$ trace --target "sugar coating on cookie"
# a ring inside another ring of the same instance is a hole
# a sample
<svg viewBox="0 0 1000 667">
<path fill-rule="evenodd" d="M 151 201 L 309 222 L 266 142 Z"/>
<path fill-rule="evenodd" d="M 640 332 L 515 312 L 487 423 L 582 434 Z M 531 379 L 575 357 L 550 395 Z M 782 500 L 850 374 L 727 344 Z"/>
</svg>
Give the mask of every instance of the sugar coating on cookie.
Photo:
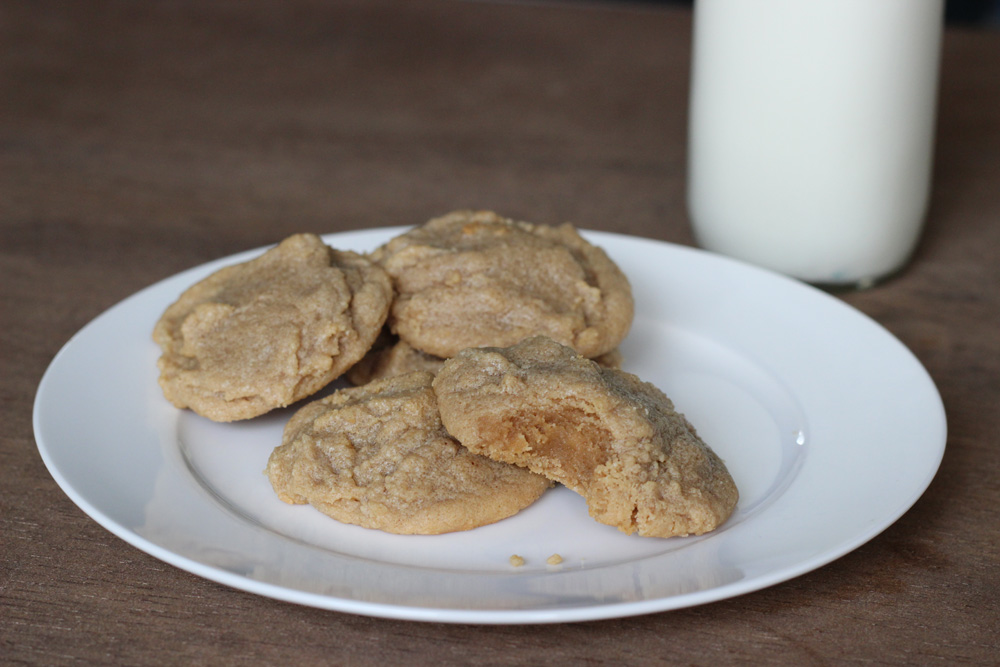
<svg viewBox="0 0 1000 667">
<path fill-rule="evenodd" d="M 164 313 L 154 328 L 153 338 L 161 348 L 159 383 L 167 399 L 180 408 L 189 408 L 206 417 L 222 422 L 251 418 L 307 397 L 330 383 L 365 354 L 385 323 L 393 296 L 390 278 L 382 269 L 357 253 L 331 249 L 316 235 L 298 233 L 253 260 L 223 268 L 186 290 Z"/>
<path fill-rule="evenodd" d="M 370 255 L 391 274 L 398 294 L 389 317 L 393 331 L 418 350 L 445 359 L 470 346 L 510 346 L 532 335 L 545 335 L 572 347 L 586 357 L 596 357 L 614 349 L 628 333 L 633 317 L 633 302 L 630 285 L 621 270 L 602 250 L 582 238 L 572 225 L 550 226 L 506 219 L 488 211 L 458 211 L 422 224 L 389 241 Z"/>
<path fill-rule="evenodd" d="M 436 397 L 431 387 L 432 373 L 416 372 L 342 390 L 303 406 L 286 425 L 281 445 L 271 453 L 266 472 L 276 493 L 285 502 L 297 504 L 308 503 L 325 514 L 343 522 L 399 534 L 434 534 L 471 529 L 507 518 L 536 501 L 552 482 L 525 469 L 471 453 L 445 431 L 438 413 Z"/>
<path fill-rule="evenodd" d="M 468 349 L 447 361 L 433 382 L 443 422 L 450 433 L 472 451 L 540 473 L 576 491 L 586 499 L 591 516 L 626 533 L 662 537 L 703 534 L 720 526 L 731 514 L 738 500 L 737 488 L 721 459 L 700 439 L 694 429 L 659 389 L 629 373 L 602 367 L 576 354 L 573 350 L 544 337 L 536 337 L 509 348 Z"/>
</svg>

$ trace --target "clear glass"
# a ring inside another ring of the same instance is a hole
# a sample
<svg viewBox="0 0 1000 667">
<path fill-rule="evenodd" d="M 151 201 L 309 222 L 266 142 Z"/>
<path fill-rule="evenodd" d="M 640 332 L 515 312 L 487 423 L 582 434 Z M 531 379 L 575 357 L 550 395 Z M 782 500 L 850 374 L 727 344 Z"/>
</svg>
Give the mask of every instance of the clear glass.
<svg viewBox="0 0 1000 667">
<path fill-rule="evenodd" d="M 930 190 L 943 0 L 696 0 L 688 158 L 688 207 L 695 238 L 705 248 L 755 263 L 812 283 L 828 286 L 869 286 L 903 268 L 920 238 Z"/>
</svg>

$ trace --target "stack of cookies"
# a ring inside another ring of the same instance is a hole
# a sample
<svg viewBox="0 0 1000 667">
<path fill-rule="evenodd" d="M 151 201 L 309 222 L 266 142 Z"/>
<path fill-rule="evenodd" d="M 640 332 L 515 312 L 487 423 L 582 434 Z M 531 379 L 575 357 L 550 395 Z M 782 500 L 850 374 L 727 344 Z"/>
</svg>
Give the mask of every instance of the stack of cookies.
<svg viewBox="0 0 1000 667">
<path fill-rule="evenodd" d="M 555 482 L 582 494 L 593 518 L 631 534 L 661 537 L 707 533 L 722 524 L 733 511 L 739 494 L 726 468 L 662 392 L 621 369 L 617 347 L 632 326 L 633 302 L 629 283 L 617 264 L 568 224 L 556 227 L 509 220 L 490 212 L 458 211 L 415 227 L 366 255 L 328 248 L 317 235 L 294 235 L 254 260 L 223 269 L 188 289 L 163 315 L 153 331 L 160 348 L 160 386 L 173 404 L 217 421 L 248 419 L 302 400 L 344 375 L 353 385 L 306 404 L 290 420 L 265 470 L 278 497 L 288 503 L 308 503 L 339 521 L 401 534 L 434 534 L 474 528 L 509 517 L 538 499 Z"/>
</svg>

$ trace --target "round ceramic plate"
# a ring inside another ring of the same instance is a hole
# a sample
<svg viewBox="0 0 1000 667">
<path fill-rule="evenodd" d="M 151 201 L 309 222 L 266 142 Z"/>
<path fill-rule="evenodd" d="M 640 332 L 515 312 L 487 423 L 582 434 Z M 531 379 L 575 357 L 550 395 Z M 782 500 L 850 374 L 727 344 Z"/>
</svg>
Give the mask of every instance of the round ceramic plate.
<svg viewBox="0 0 1000 667">
<path fill-rule="evenodd" d="M 742 494 L 734 515 L 719 530 L 701 537 L 663 539 L 628 536 L 592 520 L 581 497 L 559 486 L 513 518 L 467 532 L 435 536 L 397 536 L 339 523 L 306 506 L 288 506 L 277 499 L 262 471 L 292 409 L 244 422 L 217 424 L 170 406 L 159 391 L 151 327 L 185 288 L 223 265 L 255 257 L 261 249 L 207 264 L 155 284 L 106 311 L 74 336 L 54 359 L 41 382 L 34 406 L 34 427 L 40 453 L 59 486 L 94 520 L 132 545 L 168 563 L 222 584 L 289 602 L 371 616 L 460 623 L 545 623 L 621 617 L 696 605 L 751 592 L 813 570 L 865 543 L 902 515 L 923 493 L 939 466 L 947 437 L 943 406 L 933 382 L 912 354 L 878 324 L 827 294 L 775 274 L 691 248 L 606 233 L 588 235 L 627 271 L 634 289 L 637 317 L 622 349 L 626 369 L 662 388 L 727 464 Z M 365 252 L 402 230 L 380 229 L 325 236 L 333 247 Z M 509 564 L 514 553 L 525 559 L 521 568 Z M 557 566 L 546 563 L 554 553 L 563 559 Z"/>
</svg>

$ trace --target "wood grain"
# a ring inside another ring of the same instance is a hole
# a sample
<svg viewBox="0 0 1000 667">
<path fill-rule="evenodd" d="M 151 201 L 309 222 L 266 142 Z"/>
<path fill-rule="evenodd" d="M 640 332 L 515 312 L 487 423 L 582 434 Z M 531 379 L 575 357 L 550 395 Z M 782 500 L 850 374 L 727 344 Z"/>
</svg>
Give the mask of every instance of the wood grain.
<svg viewBox="0 0 1000 667">
<path fill-rule="evenodd" d="M 273 242 L 295 231 L 327 232 L 417 222 L 466 205 L 542 222 L 575 221 L 578 225 L 689 244 L 683 192 L 690 13 L 637 5 L 353 1 L 88 3 L 6 0 L 0 6 L 0 339 L 3 358 L 0 391 L 0 662 L 42 664 L 332 663 L 337 664 L 681 663 L 770 662 L 823 665 L 846 661 L 907 664 L 991 663 L 1000 645 L 998 433 L 1000 426 L 1000 32 L 949 30 L 945 40 L 935 187 L 925 238 L 907 271 L 881 287 L 840 297 L 874 318 L 912 349 L 940 387 L 949 418 L 949 445 L 938 476 L 912 510 L 867 545 L 819 570 L 760 592 L 706 606 L 636 618 L 556 626 L 474 627 L 388 621 L 298 607 L 225 588 L 162 563 L 117 539 L 78 510 L 49 477 L 34 446 L 30 413 L 35 390 L 48 362 L 73 333 L 103 310 L 149 284 L 203 261 Z"/>
</svg>

